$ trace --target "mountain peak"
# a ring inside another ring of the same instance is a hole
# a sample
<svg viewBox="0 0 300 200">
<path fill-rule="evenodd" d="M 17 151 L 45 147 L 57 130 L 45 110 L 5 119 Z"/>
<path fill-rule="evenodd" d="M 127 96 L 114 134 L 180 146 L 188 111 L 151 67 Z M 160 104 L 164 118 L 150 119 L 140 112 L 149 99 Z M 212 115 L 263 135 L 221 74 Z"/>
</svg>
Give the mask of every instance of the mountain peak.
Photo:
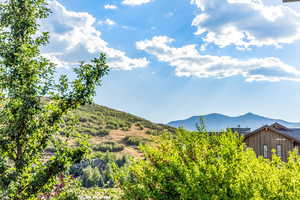
<svg viewBox="0 0 300 200">
<path fill-rule="evenodd" d="M 238 117 L 260 117 L 260 116 L 253 113 L 251 112 L 249 112 L 245 114 Z"/>
<path fill-rule="evenodd" d="M 170 122 L 169 125 L 175 127 L 183 127 L 189 130 L 196 130 L 196 124 L 199 123 L 200 118 L 203 118 L 207 130 L 210 131 L 220 131 L 229 128 L 241 127 L 242 128 L 250 128 L 254 130 L 262 126 L 267 124 L 270 125 L 276 122 L 277 122 L 287 127 L 292 128 L 300 127 L 300 123 L 294 123 L 283 121 L 285 120 L 275 119 L 269 118 L 254 114 L 255 113 L 249 112 L 245 114 L 240 116 L 232 117 L 217 113 L 207 114 L 209 115 L 196 116 L 183 120 Z"/>
</svg>

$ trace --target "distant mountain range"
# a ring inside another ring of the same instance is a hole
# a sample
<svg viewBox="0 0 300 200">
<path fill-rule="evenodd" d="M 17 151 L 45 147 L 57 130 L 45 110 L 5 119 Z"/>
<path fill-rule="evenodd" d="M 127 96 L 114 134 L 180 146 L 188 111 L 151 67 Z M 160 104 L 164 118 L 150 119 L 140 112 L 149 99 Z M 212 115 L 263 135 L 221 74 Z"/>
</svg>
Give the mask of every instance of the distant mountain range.
<svg viewBox="0 0 300 200">
<path fill-rule="evenodd" d="M 247 113 L 247 114 L 235 117 L 226 116 L 221 114 L 213 113 L 214 114 L 210 114 L 202 116 L 194 116 L 188 119 L 169 122 L 168 125 L 175 127 L 183 127 L 186 129 L 191 130 L 195 130 L 196 128 L 196 124 L 200 122 L 201 117 L 204 121 L 205 126 L 208 131 L 218 131 L 223 130 L 227 128 L 235 128 L 240 126 L 242 128 L 251 128 L 251 130 L 254 130 L 264 125 L 269 125 L 273 123 L 277 122 L 287 127 L 292 128 L 299 128 L 300 126 L 300 122 L 298 123 L 289 122 L 279 119 L 273 119 L 261 116 L 251 113 Z"/>
</svg>

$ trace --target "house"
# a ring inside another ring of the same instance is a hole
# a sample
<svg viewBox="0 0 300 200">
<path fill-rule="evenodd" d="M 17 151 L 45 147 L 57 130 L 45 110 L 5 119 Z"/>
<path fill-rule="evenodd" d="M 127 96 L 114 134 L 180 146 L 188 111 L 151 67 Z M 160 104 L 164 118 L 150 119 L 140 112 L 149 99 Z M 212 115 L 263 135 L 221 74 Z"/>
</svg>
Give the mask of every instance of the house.
<svg viewBox="0 0 300 200">
<path fill-rule="evenodd" d="M 266 125 L 245 135 L 245 139 L 244 140 L 248 147 L 252 147 L 258 156 L 262 156 L 266 158 L 270 158 L 271 160 L 272 154 L 272 149 L 274 149 L 277 155 L 283 159 L 281 160 L 287 161 L 288 156 L 288 152 L 291 151 L 300 146 L 300 128 L 288 128 L 278 123 L 275 123 L 271 125 Z"/>
</svg>

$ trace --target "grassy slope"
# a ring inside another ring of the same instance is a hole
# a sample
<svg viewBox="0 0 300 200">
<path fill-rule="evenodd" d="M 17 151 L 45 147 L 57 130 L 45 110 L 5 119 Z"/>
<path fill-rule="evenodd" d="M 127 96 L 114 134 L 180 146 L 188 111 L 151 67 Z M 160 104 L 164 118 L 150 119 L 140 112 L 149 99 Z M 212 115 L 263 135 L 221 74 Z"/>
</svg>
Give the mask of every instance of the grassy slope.
<svg viewBox="0 0 300 200">
<path fill-rule="evenodd" d="M 112 141 L 116 143 L 116 145 L 124 145 L 124 150 L 116 153 L 122 155 L 128 154 L 134 156 L 139 156 L 140 154 L 137 145 L 132 144 L 128 144 L 125 140 L 126 137 L 134 137 L 138 140 L 145 141 L 150 141 L 153 134 L 158 134 L 166 130 L 173 132 L 174 128 L 166 125 L 160 124 L 156 124 L 144 119 L 130 114 L 105 107 L 99 105 L 93 104 L 91 105 L 83 106 L 75 113 L 79 118 L 79 124 L 77 130 L 82 134 L 86 134 L 90 135 L 90 142 L 92 146 L 100 145 L 102 143 L 108 141 Z"/>
</svg>

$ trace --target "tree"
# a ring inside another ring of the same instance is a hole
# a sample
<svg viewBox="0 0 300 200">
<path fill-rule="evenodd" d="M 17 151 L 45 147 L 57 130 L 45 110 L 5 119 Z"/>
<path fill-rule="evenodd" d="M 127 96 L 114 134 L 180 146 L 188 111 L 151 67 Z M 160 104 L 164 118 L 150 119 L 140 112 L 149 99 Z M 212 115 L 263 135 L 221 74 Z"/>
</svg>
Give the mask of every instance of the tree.
<svg viewBox="0 0 300 200">
<path fill-rule="evenodd" d="M 120 186 L 124 193 L 123 199 L 137 200 L 142 199 L 163 200 L 174 199 L 195 200 L 193 199 L 206 200 L 234 199 L 232 200 L 249 199 L 276 199 L 283 200 L 288 199 L 292 200 L 296 199 L 300 199 L 300 158 L 295 152 L 291 153 L 288 163 L 283 162 L 274 154 L 272 160 L 261 158 L 257 158 L 253 150 L 247 149 L 240 136 L 231 132 L 217 133 L 208 133 L 200 129 L 195 132 L 191 132 L 180 129 L 173 135 L 168 134 L 158 140 L 158 145 L 148 146 L 143 148 L 145 159 L 139 160 L 132 165 L 120 175 L 119 180 Z"/>
<path fill-rule="evenodd" d="M 39 33 L 39 21 L 45 19 L 50 11 L 47 7 L 46 0 L 8 0 L 0 5 L 0 128 L 0 199 L 19 200 L 33 199 L 42 193 L 51 191 L 59 175 L 66 170 L 69 165 L 81 161 L 87 151 L 86 144 L 82 142 L 78 148 L 69 148 L 65 140 L 58 136 L 63 126 L 64 117 L 71 111 L 76 109 L 80 106 L 91 102 L 95 93 L 96 86 L 101 84 L 101 78 L 108 73 L 105 54 L 101 54 L 98 58 L 93 59 L 89 64 L 82 63 L 74 71 L 77 76 L 75 80 L 69 81 L 66 75 L 60 76 L 59 81 L 55 81 L 55 65 L 41 56 L 40 47 L 48 44 L 48 32 Z M 45 161 L 44 156 L 44 150 L 51 142 L 57 149 L 55 155 Z M 66 134 L 66 138 L 73 136 Z"/>
</svg>

